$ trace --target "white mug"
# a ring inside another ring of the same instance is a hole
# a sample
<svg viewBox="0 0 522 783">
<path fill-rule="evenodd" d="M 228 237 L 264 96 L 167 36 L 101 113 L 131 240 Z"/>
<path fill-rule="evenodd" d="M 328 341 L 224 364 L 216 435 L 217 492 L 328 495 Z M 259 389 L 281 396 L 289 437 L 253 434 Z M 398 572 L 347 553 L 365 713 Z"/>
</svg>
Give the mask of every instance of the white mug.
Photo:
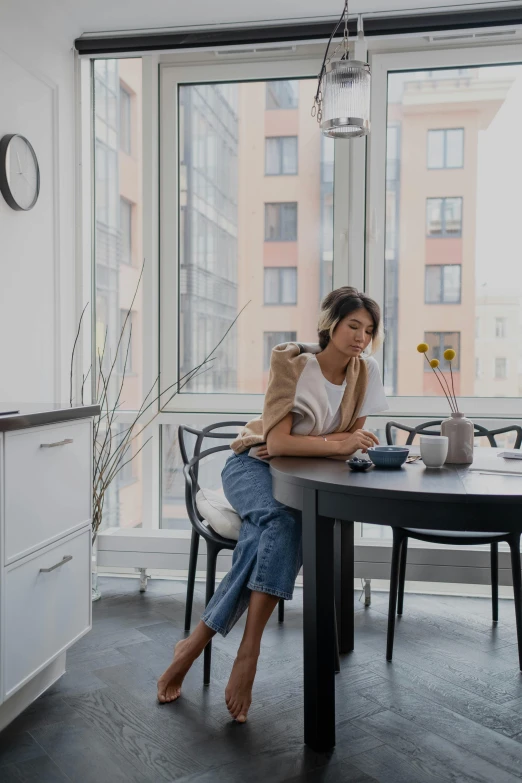
<svg viewBox="0 0 522 783">
<path fill-rule="evenodd" d="M 426 467 L 431 468 L 439 468 L 443 466 L 447 457 L 448 451 L 448 436 L 429 436 L 425 435 L 420 437 L 420 451 L 421 457 Z"/>
</svg>

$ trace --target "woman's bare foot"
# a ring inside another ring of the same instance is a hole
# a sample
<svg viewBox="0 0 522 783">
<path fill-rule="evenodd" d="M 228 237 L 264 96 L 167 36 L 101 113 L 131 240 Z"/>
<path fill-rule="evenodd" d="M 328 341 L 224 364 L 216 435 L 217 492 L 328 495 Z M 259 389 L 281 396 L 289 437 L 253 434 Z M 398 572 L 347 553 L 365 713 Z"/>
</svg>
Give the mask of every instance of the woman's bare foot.
<svg viewBox="0 0 522 783">
<path fill-rule="evenodd" d="M 175 645 L 173 662 L 158 680 L 158 701 L 161 703 L 167 703 L 177 700 L 181 694 L 181 687 L 183 680 L 190 668 L 196 657 L 188 639 L 182 639 Z"/>
<path fill-rule="evenodd" d="M 231 715 L 237 722 L 242 723 L 246 721 L 248 712 L 252 699 L 252 689 L 257 667 L 258 654 L 250 654 L 239 651 L 233 667 L 227 687 L 225 691 L 225 696 L 227 707 Z"/>
</svg>

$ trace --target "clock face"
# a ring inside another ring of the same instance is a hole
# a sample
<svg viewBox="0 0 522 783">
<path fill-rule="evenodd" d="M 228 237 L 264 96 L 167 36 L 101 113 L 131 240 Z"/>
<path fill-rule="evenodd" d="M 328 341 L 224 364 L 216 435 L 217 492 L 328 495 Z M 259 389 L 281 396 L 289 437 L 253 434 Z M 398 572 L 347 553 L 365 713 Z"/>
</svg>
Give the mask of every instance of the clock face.
<svg viewBox="0 0 522 783">
<path fill-rule="evenodd" d="M 7 202 L 13 209 L 27 211 L 35 205 L 39 195 L 40 179 L 38 163 L 35 153 L 30 143 L 22 136 L 16 135 L 4 136 L 0 143 L 0 188 Z"/>
</svg>

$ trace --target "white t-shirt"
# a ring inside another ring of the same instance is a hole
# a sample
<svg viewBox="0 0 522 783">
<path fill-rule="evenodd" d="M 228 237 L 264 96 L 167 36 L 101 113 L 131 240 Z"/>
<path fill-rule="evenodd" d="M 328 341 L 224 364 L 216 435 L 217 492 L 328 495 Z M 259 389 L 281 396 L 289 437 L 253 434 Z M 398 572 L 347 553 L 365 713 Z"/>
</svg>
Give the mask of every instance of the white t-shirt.
<svg viewBox="0 0 522 783">
<path fill-rule="evenodd" d="M 378 365 L 374 357 L 369 357 L 366 361 L 368 376 L 368 384 L 359 417 L 363 417 L 388 410 L 389 406 L 386 399 Z M 341 415 L 340 407 L 346 386 L 346 381 L 339 385 L 334 384 L 323 377 L 326 393 L 328 398 L 329 414 L 324 424 L 322 435 L 337 431 L 340 425 Z"/>
</svg>

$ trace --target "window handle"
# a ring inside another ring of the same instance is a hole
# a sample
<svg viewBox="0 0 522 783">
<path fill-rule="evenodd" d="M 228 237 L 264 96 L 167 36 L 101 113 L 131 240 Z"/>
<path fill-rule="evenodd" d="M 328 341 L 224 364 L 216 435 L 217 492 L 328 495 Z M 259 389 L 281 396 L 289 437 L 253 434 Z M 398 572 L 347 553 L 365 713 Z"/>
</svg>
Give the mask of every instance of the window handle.
<svg viewBox="0 0 522 783">
<path fill-rule="evenodd" d="M 53 566 L 49 568 L 42 568 L 40 569 L 40 573 L 48 573 L 60 567 L 73 559 L 73 556 L 68 555 L 70 556 L 64 556 L 62 560 Z"/>
<path fill-rule="evenodd" d="M 40 444 L 40 448 L 51 448 L 65 445 L 73 443 L 73 439 L 64 439 L 64 440 L 52 443 L 44 443 Z"/>
</svg>

